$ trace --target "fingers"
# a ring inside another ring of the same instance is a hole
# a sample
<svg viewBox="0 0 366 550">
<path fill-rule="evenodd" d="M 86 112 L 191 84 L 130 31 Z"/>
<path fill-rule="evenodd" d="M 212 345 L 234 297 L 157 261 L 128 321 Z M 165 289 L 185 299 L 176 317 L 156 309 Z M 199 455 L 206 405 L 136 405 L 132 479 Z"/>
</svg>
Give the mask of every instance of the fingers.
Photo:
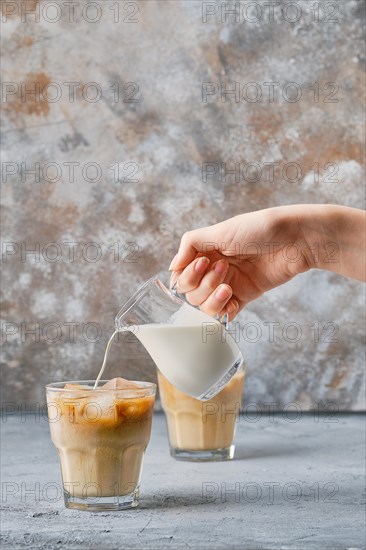
<svg viewBox="0 0 366 550">
<path fill-rule="evenodd" d="M 222 315 L 225 313 L 229 314 L 228 315 L 228 320 L 231 321 L 233 320 L 239 311 L 240 306 L 238 302 L 235 298 L 231 298 L 226 304 L 225 308 L 222 311 L 218 312 Z"/>
<path fill-rule="evenodd" d="M 172 288 L 179 280 L 179 284 L 177 284 L 177 290 L 182 293 L 186 293 L 188 289 L 192 289 L 196 287 L 199 283 L 203 275 L 209 266 L 210 260 L 205 257 L 199 257 L 194 261 L 184 270 L 180 269 L 171 273 L 169 287 Z"/>
<path fill-rule="evenodd" d="M 200 274 L 199 279 L 196 275 L 194 283 L 192 285 L 193 278 L 191 275 L 191 269 L 186 268 L 179 278 L 178 285 L 180 291 L 186 293 L 186 297 L 190 304 L 195 305 L 195 306 L 200 305 L 215 291 L 220 284 L 224 282 L 228 269 L 228 262 L 225 260 L 219 260 L 213 264 L 211 269 L 205 273 Z"/>
<path fill-rule="evenodd" d="M 206 272 L 210 264 L 210 260 L 206 257 L 200 257 L 195 260 L 186 268 L 181 272 L 174 272 L 179 273 L 179 277 L 174 280 L 178 281 L 177 290 L 182 293 L 185 293 L 197 287 L 200 283 L 202 278 Z"/>
<path fill-rule="evenodd" d="M 178 283 L 177 288 L 179 292 L 185 293 L 189 303 L 196 306 L 200 306 L 201 310 L 212 316 L 228 314 L 228 321 L 232 321 L 240 310 L 240 306 L 238 300 L 234 297 L 230 285 L 226 284 L 222 284 L 227 273 L 228 265 L 225 260 L 220 260 L 212 265 L 212 268 L 207 272 L 210 263 L 208 258 L 204 257 L 200 257 L 195 260 L 184 270 L 180 270 L 172 273 L 170 281 L 170 288 L 172 288 L 177 281 Z"/>
<path fill-rule="evenodd" d="M 200 306 L 201 311 L 202 311 L 213 317 L 219 314 L 224 308 L 230 299 L 232 295 L 232 290 L 230 286 L 226 284 L 220 284 L 217 288 Z"/>
<path fill-rule="evenodd" d="M 186 268 L 196 257 L 197 253 L 202 251 L 202 247 L 204 243 L 210 242 L 211 227 L 204 228 L 191 231 L 184 233 L 181 240 L 178 252 L 172 261 L 169 267 L 169 271 L 177 271 Z"/>
<path fill-rule="evenodd" d="M 182 272 L 182 270 L 178 270 L 180 271 L 175 271 L 171 273 L 169 285 L 169 288 L 172 289 L 177 282 Z"/>
<path fill-rule="evenodd" d="M 177 271 L 184 268 L 193 261 L 197 254 L 197 250 L 194 246 L 193 241 L 189 234 L 194 232 L 188 232 L 183 235 L 181 240 L 180 245 L 178 252 L 172 261 L 169 267 L 169 271 Z"/>
</svg>

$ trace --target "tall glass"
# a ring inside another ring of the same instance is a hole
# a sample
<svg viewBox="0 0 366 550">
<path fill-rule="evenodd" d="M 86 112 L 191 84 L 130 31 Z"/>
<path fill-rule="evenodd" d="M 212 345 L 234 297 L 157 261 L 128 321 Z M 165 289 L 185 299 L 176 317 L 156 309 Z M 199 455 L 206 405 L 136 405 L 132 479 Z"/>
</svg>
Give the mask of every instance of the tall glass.
<svg viewBox="0 0 366 550">
<path fill-rule="evenodd" d="M 145 347 L 166 379 L 181 391 L 199 400 L 208 400 L 218 393 L 233 377 L 242 363 L 242 355 L 235 341 L 220 322 L 190 305 L 173 292 L 167 289 L 157 277 L 151 277 L 132 297 L 119 312 L 116 317 L 116 331 L 131 330 Z"/>
<path fill-rule="evenodd" d="M 169 383 L 167 379 L 158 370 L 158 384 L 161 403 L 165 414 L 171 455 L 178 460 L 201 461 L 218 461 L 229 460 L 234 457 L 235 447 L 234 441 L 237 423 L 239 418 L 244 379 L 244 369 L 240 368 L 225 387 L 215 396 L 209 400 L 204 402 L 195 399 L 180 391 Z"/>
<path fill-rule="evenodd" d="M 65 507 L 92 511 L 119 510 L 138 506 L 139 501 L 139 489 L 143 458 L 150 436 L 156 387 L 154 383 L 138 382 L 139 388 L 127 389 L 93 389 L 94 381 L 85 381 L 56 383 L 46 386 L 49 423 L 52 440 L 59 454 L 64 492 Z"/>
</svg>

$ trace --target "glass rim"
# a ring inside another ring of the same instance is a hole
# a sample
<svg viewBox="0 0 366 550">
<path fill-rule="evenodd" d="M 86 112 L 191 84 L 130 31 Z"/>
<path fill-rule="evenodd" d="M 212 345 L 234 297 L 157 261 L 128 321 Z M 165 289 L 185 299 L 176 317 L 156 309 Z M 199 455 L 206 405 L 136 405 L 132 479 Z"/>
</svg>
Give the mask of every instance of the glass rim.
<svg viewBox="0 0 366 550">
<path fill-rule="evenodd" d="M 118 312 L 116 315 L 116 321 L 117 329 L 120 322 L 120 318 L 128 313 L 138 301 L 146 295 L 151 287 L 152 283 L 156 283 L 160 288 L 163 292 L 179 303 L 183 302 L 180 298 L 175 295 L 162 283 L 156 274 L 149 279 L 135 292 Z"/>
<path fill-rule="evenodd" d="M 142 385 L 138 388 L 118 389 L 98 387 L 94 389 L 95 379 L 93 380 L 70 380 L 54 383 L 50 383 L 45 386 L 46 390 L 62 393 L 62 392 L 73 393 L 79 393 L 84 390 L 87 391 L 87 388 L 64 388 L 65 384 L 91 385 L 90 390 L 94 392 L 105 393 L 109 393 L 128 394 L 129 398 L 131 398 L 131 394 L 141 395 L 141 393 L 151 392 L 156 393 L 157 385 L 152 382 L 129 380 L 127 381 Z M 100 380 L 99 383 L 106 383 L 110 380 Z"/>
</svg>

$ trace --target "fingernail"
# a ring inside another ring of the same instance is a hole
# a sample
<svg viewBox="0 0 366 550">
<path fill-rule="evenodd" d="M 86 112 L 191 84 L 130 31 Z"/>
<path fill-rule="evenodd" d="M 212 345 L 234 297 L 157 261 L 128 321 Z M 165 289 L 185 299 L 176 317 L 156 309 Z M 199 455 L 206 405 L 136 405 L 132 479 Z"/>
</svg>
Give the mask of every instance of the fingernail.
<svg viewBox="0 0 366 550">
<path fill-rule="evenodd" d="M 206 257 L 203 257 L 199 258 L 194 267 L 194 270 L 197 272 L 202 273 L 207 267 L 209 263 L 209 259 Z"/>
<path fill-rule="evenodd" d="M 218 300 L 223 301 L 227 299 L 230 296 L 231 292 L 227 286 L 219 286 L 215 293 L 215 296 Z"/>
<path fill-rule="evenodd" d="M 171 275 L 169 284 L 169 288 L 171 289 L 177 281 L 179 277 L 178 272 L 173 272 Z"/>
<path fill-rule="evenodd" d="M 235 312 L 238 308 L 238 303 L 235 301 L 231 301 L 226 308 L 227 313 L 230 314 Z"/>
<path fill-rule="evenodd" d="M 214 269 L 215 272 L 220 275 L 224 275 L 226 273 L 227 269 L 227 262 L 224 260 L 218 260 L 220 261 L 216 262 Z"/>
<path fill-rule="evenodd" d="M 169 267 L 168 270 L 169 271 L 171 271 L 175 263 L 178 256 L 178 253 L 177 253 L 171 262 Z"/>
</svg>

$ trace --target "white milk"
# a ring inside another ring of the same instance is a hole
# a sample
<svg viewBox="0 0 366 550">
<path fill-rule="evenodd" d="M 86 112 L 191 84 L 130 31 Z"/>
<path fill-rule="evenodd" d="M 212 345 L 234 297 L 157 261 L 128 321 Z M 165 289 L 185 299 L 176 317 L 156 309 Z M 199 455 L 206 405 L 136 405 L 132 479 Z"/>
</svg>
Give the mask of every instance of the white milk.
<svg viewBox="0 0 366 550">
<path fill-rule="evenodd" d="M 180 390 L 194 397 L 198 397 L 204 394 L 218 382 L 237 362 L 241 362 L 241 354 L 232 337 L 227 333 L 219 322 L 201 311 L 185 304 L 170 318 L 170 323 L 152 324 L 133 326 L 126 330 L 131 330 L 144 346 L 164 376 L 175 386 Z M 105 366 L 108 351 L 114 335 L 113 334 L 108 343 L 102 367 L 97 379 L 96 385 L 101 377 Z"/>
</svg>

